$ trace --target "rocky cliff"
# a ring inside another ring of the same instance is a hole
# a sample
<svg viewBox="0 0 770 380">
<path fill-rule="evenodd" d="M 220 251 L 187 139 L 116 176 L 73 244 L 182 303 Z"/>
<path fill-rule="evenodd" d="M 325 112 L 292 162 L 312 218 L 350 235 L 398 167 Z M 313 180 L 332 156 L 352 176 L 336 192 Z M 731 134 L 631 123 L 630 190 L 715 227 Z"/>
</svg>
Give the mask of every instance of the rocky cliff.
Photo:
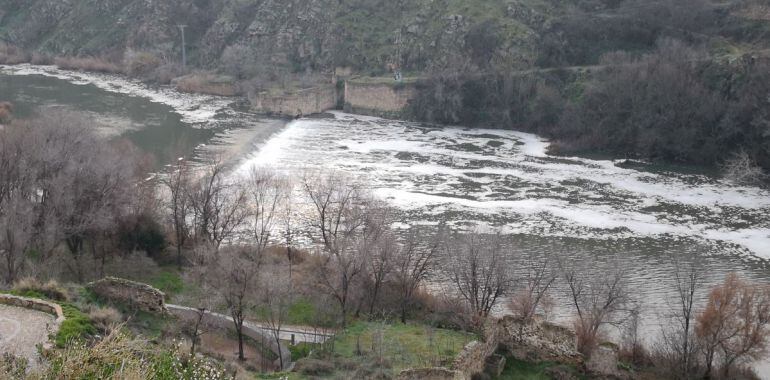
<svg viewBox="0 0 770 380">
<path fill-rule="evenodd" d="M 380 74 L 396 66 L 408 71 L 418 71 L 459 59 L 492 61 L 502 64 L 525 66 L 532 62 L 536 35 L 546 24 L 549 17 L 571 2 L 514 0 L 401 0 L 395 1 L 373 0 L 0 0 L 0 40 L 26 49 L 58 55 L 87 55 L 118 58 L 128 51 L 150 53 L 161 59 L 176 60 L 181 56 L 181 37 L 179 25 L 186 25 L 187 46 L 191 65 L 203 68 L 224 68 L 240 76 L 254 76 L 261 66 L 283 65 L 295 72 L 322 71 L 336 67 L 350 67 L 359 72 Z"/>
</svg>

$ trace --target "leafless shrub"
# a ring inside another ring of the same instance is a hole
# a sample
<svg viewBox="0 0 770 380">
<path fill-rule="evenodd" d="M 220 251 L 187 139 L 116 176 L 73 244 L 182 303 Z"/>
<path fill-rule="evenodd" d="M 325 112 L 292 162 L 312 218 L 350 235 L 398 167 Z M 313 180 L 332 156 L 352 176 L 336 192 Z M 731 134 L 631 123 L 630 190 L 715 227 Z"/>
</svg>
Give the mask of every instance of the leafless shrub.
<svg viewBox="0 0 770 380">
<path fill-rule="evenodd" d="M 0 124 L 6 123 L 10 122 L 13 109 L 13 105 L 9 102 L 0 102 Z"/>
<path fill-rule="evenodd" d="M 486 318 L 499 301 L 513 289 L 514 279 L 504 262 L 505 246 L 501 235 L 486 236 L 478 233 L 472 233 L 463 235 L 456 235 L 444 243 L 444 251 L 449 267 L 449 280 L 460 297 L 466 302 L 473 313 L 482 319 Z"/>
<path fill-rule="evenodd" d="M 627 274 L 620 264 L 616 264 L 613 270 L 597 272 L 575 262 L 569 263 L 562 259 L 560 263 L 562 275 L 568 290 L 567 294 L 576 314 L 574 324 L 575 332 L 578 339 L 578 348 L 581 353 L 589 355 L 599 342 L 603 327 L 607 325 L 616 326 L 621 326 L 630 311 L 631 294 L 627 282 Z"/>
<path fill-rule="evenodd" d="M 741 150 L 732 154 L 722 165 L 722 170 L 724 178 L 733 183 L 744 185 L 763 185 L 768 179 L 768 175 L 764 173 L 763 169 L 757 164 L 745 150 Z"/>
<path fill-rule="evenodd" d="M 99 331 L 105 334 L 110 334 L 122 321 L 122 314 L 117 309 L 110 307 L 106 307 L 102 308 L 95 308 L 90 311 L 88 315 L 90 320 Z"/>
</svg>

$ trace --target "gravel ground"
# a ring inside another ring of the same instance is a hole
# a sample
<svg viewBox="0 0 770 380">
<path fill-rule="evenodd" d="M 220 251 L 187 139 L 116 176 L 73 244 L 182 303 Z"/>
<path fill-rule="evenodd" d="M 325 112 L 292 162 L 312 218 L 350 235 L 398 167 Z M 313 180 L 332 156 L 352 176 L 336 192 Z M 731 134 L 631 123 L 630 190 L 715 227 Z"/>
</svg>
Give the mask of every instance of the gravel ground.
<svg viewBox="0 0 770 380">
<path fill-rule="evenodd" d="M 41 312 L 22 308 L 4 305 L 0 305 L 0 353 L 10 353 L 16 356 L 28 359 L 29 365 L 32 369 L 38 368 L 40 364 L 38 351 L 36 345 L 45 343 L 48 339 L 49 332 L 55 322 L 55 318 L 51 315 Z"/>
</svg>

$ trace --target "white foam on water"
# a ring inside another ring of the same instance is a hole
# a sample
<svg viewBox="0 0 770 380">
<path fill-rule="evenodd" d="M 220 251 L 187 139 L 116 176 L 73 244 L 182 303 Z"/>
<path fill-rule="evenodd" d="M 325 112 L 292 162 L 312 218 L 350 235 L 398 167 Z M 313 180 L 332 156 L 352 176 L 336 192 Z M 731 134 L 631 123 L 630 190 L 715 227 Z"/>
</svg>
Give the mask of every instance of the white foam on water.
<svg viewBox="0 0 770 380">
<path fill-rule="evenodd" d="M 332 119 L 303 119 L 293 122 L 244 161 L 239 173 L 254 165 L 270 166 L 287 171 L 309 168 L 342 171 L 360 177 L 370 184 L 377 195 L 414 216 L 436 217 L 447 212 L 462 213 L 462 218 L 484 224 L 494 219 L 498 227 L 517 232 L 603 238 L 627 236 L 679 236 L 725 242 L 741 247 L 739 251 L 770 259 L 770 192 L 756 188 L 736 186 L 704 176 L 673 173 L 653 173 L 619 167 L 615 161 L 568 157 L 551 158 L 546 154 L 549 142 L 535 135 L 513 131 L 451 127 L 442 128 L 335 112 Z M 744 219 L 739 225 L 730 225 L 722 215 L 729 208 Z M 410 224 L 425 222 L 411 219 Z M 500 223 L 501 214 L 508 222 Z"/>
</svg>

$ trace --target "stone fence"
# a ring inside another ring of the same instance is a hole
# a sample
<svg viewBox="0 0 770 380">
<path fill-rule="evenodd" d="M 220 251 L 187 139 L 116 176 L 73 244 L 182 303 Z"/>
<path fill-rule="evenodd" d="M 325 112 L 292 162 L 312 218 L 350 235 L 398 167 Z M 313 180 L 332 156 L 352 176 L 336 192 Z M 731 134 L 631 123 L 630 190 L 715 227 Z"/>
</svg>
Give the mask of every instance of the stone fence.
<svg viewBox="0 0 770 380">
<path fill-rule="evenodd" d="M 149 285 L 128 280 L 112 277 L 107 277 L 103 279 L 89 283 L 86 287 L 91 290 L 98 296 L 108 300 L 123 303 L 142 311 L 163 313 L 167 312 L 165 305 L 165 294 L 161 291 Z"/>
<path fill-rule="evenodd" d="M 61 306 L 55 303 L 39 299 L 21 297 L 4 294 L 0 294 L 0 304 L 30 309 L 50 314 L 56 317 L 55 323 L 59 324 L 65 320 L 65 318 Z"/>
</svg>

